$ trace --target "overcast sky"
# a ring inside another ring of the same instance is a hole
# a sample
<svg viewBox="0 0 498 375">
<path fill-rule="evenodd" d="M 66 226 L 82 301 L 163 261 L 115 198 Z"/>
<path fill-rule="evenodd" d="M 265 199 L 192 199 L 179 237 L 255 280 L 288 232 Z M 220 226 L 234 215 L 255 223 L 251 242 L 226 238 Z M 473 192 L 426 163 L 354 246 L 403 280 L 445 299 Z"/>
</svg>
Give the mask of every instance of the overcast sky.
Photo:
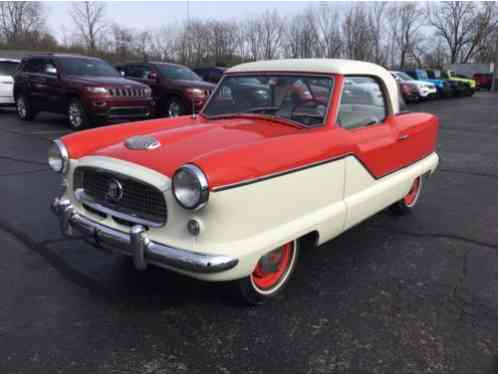
<svg viewBox="0 0 498 375">
<path fill-rule="evenodd" d="M 136 2 L 132 1 L 107 1 L 106 6 L 106 17 L 110 24 L 114 22 L 133 28 L 140 29 L 157 28 L 164 24 L 181 22 L 187 19 L 187 8 L 189 8 L 191 18 L 210 19 L 239 19 L 262 13 L 266 9 L 277 9 L 280 14 L 291 16 L 308 6 L 311 2 L 305 1 L 288 2 L 268 1 L 243 1 L 239 2 L 231 1 L 190 1 L 188 7 L 186 1 L 169 2 L 165 1 Z M 69 13 L 71 2 L 47 2 L 48 26 L 58 35 L 63 25 L 68 30 L 72 29 Z"/>
</svg>

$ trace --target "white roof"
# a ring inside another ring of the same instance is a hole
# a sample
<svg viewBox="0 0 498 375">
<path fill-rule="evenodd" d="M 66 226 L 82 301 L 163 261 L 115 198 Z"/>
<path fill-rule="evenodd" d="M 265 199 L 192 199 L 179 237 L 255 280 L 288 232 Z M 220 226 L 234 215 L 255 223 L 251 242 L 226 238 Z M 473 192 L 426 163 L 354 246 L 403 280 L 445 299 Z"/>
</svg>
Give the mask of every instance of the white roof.
<svg viewBox="0 0 498 375">
<path fill-rule="evenodd" d="M 20 63 L 20 60 L 16 59 L 4 58 L 0 58 L 0 62 L 5 62 Z"/>
<path fill-rule="evenodd" d="M 319 73 L 345 75 L 367 75 L 380 78 L 385 83 L 391 99 L 393 112 L 398 114 L 399 110 L 399 93 L 397 83 L 388 70 L 376 64 L 362 61 L 342 59 L 283 59 L 281 60 L 272 60 L 252 62 L 238 65 L 229 69 L 226 73 L 274 72 L 290 72 Z"/>
</svg>

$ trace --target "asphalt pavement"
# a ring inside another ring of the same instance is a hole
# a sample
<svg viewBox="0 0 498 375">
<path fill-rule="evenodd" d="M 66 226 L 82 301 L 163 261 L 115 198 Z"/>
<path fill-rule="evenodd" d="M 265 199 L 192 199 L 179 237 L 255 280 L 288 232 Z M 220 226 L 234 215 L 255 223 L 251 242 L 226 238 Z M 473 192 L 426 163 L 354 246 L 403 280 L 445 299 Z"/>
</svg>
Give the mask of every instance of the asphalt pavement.
<svg viewBox="0 0 498 375">
<path fill-rule="evenodd" d="M 0 109 L 0 242 L 3 259 L 0 265 L 0 372 L 393 372 L 498 372 L 498 128 L 498 95 L 478 92 L 473 97 L 427 102 L 411 106 L 411 110 L 435 113 L 441 117 L 439 144 L 441 163 L 439 171 L 427 181 L 420 202 L 412 215 L 398 217 L 382 212 L 332 241 L 302 254 L 293 279 L 284 293 L 266 305 L 248 308 L 232 301 L 225 285 L 204 283 L 154 268 L 144 273 L 135 272 L 127 258 L 99 252 L 78 239 L 63 239 L 48 206 L 60 190 L 60 180 L 46 165 L 47 149 L 51 140 L 69 132 L 63 117 L 42 114 L 33 122 L 21 122 L 12 110 Z"/>
</svg>

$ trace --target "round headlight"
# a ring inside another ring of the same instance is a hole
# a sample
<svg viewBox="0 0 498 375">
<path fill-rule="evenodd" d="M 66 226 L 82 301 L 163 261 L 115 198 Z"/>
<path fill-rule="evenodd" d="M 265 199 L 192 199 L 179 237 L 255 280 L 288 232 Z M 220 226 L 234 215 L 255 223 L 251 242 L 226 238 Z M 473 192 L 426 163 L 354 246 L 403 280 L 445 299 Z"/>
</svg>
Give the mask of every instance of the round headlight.
<svg viewBox="0 0 498 375">
<path fill-rule="evenodd" d="M 52 144 L 48 152 L 48 163 L 53 170 L 58 173 L 66 173 L 68 169 L 69 161 L 69 155 L 67 149 L 63 143 L 63 142 L 57 139 Z"/>
<path fill-rule="evenodd" d="M 189 209 L 198 209 L 202 207 L 207 203 L 209 195 L 208 184 L 207 178 L 200 168 L 191 164 L 186 164 L 177 170 L 173 176 L 172 187 L 175 198 L 182 207 Z"/>
</svg>

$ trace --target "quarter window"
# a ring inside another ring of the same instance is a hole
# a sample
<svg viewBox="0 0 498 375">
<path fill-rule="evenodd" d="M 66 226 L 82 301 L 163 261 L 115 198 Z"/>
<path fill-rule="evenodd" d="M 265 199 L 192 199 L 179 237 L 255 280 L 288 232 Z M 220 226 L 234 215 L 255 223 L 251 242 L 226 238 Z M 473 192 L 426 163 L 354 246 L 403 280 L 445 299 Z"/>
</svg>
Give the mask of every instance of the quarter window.
<svg viewBox="0 0 498 375">
<path fill-rule="evenodd" d="M 378 81 L 371 77 L 355 76 L 345 77 L 344 86 L 338 116 L 338 122 L 341 127 L 348 129 L 352 129 L 376 124 L 382 122 L 387 115 L 387 111 L 386 102 L 383 91 Z"/>
</svg>

